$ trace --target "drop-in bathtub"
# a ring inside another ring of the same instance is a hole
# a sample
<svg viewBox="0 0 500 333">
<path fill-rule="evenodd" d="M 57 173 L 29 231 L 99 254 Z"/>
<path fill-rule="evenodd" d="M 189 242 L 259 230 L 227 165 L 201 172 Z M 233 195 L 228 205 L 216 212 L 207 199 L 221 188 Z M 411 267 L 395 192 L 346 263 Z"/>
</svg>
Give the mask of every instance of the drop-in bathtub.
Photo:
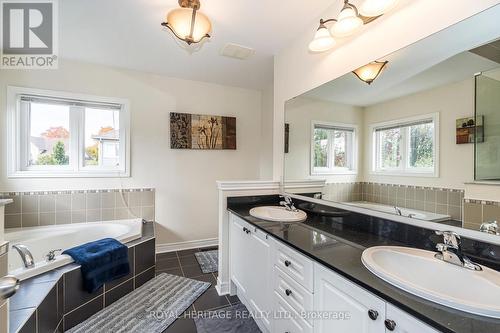
<svg viewBox="0 0 500 333">
<path fill-rule="evenodd" d="M 437 222 L 447 221 L 452 218 L 448 215 L 440 214 L 424 211 L 412 209 L 402 208 L 398 208 L 401 212 L 402 216 L 428 221 Z M 386 213 L 396 214 L 396 208 L 393 206 L 363 201 L 356 202 L 342 202 L 345 204 L 357 207 L 364 208 Z"/>
<path fill-rule="evenodd" d="M 73 262 L 72 258 L 66 255 L 57 254 L 55 260 L 48 262 L 45 256 L 52 250 L 60 249 L 64 250 L 89 242 L 105 238 L 114 238 L 123 243 L 129 242 L 142 237 L 142 219 L 131 219 L 125 220 L 69 224 L 37 227 L 6 229 L 5 236 L 5 240 L 9 241 L 9 274 L 13 275 L 22 280 L 41 274 Z M 17 244 L 21 244 L 27 246 L 34 257 L 35 267 L 25 269 L 21 257 L 18 253 L 12 246 Z"/>
</svg>

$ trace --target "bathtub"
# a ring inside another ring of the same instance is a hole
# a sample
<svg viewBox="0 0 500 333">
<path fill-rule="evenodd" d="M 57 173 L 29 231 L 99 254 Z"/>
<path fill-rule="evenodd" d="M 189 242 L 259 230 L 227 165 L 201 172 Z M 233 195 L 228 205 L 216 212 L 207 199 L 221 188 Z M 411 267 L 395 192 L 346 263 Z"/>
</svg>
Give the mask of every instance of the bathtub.
<svg viewBox="0 0 500 333">
<path fill-rule="evenodd" d="M 435 213 L 418 210 L 397 207 L 401 210 L 402 216 L 409 217 L 422 220 L 434 222 L 438 222 L 447 221 L 452 218 L 448 215 L 438 214 Z M 361 208 L 369 209 L 385 213 L 396 214 L 396 211 L 394 206 L 387 205 L 376 203 L 361 201 L 357 202 L 342 202 L 345 204 Z"/>
<path fill-rule="evenodd" d="M 60 225 L 23 228 L 6 229 L 5 236 L 5 240 L 9 242 L 8 266 L 9 274 L 14 276 L 21 280 L 24 280 L 74 262 L 70 256 L 58 253 L 55 260 L 47 262 L 46 257 L 50 250 L 59 249 L 65 250 L 85 243 L 105 238 L 114 238 L 123 243 L 129 242 L 142 236 L 142 219 L 130 219 L 128 220 L 108 221 L 88 223 L 80 223 Z M 18 252 L 11 246 L 21 244 L 27 246 L 34 257 L 35 267 L 25 269 L 21 257 Z"/>
</svg>

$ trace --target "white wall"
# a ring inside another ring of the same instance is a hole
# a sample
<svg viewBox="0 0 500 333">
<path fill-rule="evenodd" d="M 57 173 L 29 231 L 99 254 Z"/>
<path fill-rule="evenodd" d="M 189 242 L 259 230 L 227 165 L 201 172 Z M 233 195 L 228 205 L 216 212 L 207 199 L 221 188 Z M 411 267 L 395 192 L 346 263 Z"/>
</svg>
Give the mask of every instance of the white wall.
<svg viewBox="0 0 500 333">
<path fill-rule="evenodd" d="M 469 79 L 460 82 L 436 88 L 367 107 L 364 113 L 364 128 L 365 138 L 364 143 L 366 155 L 364 166 L 364 181 L 413 185 L 464 189 L 464 183 L 473 180 L 473 167 L 474 163 L 473 154 L 473 144 L 456 144 L 456 119 L 474 116 L 474 79 Z M 371 174 L 371 153 L 372 137 L 369 126 L 376 123 L 410 117 L 431 113 L 439 113 L 440 131 L 439 147 L 440 153 L 440 170 L 438 178 L 420 177 L 400 177 Z"/>
<path fill-rule="evenodd" d="M 261 119 L 260 152 L 261 159 L 260 164 L 260 179 L 271 180 L 273 177 L 273 147 L 272 143 L 273 139 L 273 122 L 274 100 L 274 89 L 273 85 L 271 85 L 262 91 L 262 115 Z"/>
<path fill-rule="evenodd" d="M 404 7 L 376 21 L 365 27 L 363 32 L 329 52 L 318 55 L 308 54 L 307 47 L 317 27 L 319 18 L 312 20 L 309 27 L 305 27 L 304 32 L 289 46 L 281 51 L 275 58 L 275 101 L 273 138 L 274 148 L 274 179 L 278 180 L 282 177 L 283 159 L 282 149 L 283 141 L 284 106 L 285 101 L 341 76 L 346 73 L 365 64 L 389 54 L 488 8 L 499 3 L 499 0 L 482 0 L 478 1 L 462 0 L 422 0 L 411 1 Z M 325 12 L 322 17 L 332 17 L 338 13 L 340 4 L 336 3 Z M 421 22 L 425 17 L 425 25 Z"/>
<path fill-rule="evenodd" d="M 261 162 L 260 145 L 272 146 L 271 141 L 262 143 L 261 126 L 262 97 L 261 92 L 206 83 L 175 79 L 150 74 L 70 61 L 61 61 L 59 70 L 7 71 L 0 71 L 0 129 L 1 137 L 0 160 L 6 161 L 6 128 L 5 99 L 7 85 L 14 85 L 115 97 L 128 98 L 131 103 L 131 140 L 132 158 L 131 167 L 132 177 L 124 179 L 6 179 L 6 163 L 0 163 L 0 191 L 21 191 L 136 187 L 156 187 L 156 218 L 159 224 L 158 233 L 158 244 L 217 238 L 217 199 L 216 180 L 232 180 L 259 179 Z M 193 113 L 237 116 L 237 151 L 227 151 L 171 150 L 169 135 L 169 111 Z"/>
<path fill-rule="evenodd" d="M 286 107 L 285 122 L 290 124 L 289 153 L 285 155 L 285 180 L 325 179 L 329 182 L 346 182 L 359 181 L 362 170 L 362 150 L 358 149 L 358 153 L 356 157 L 358 168 L 358 175 L 314 176 L 310 176 L 310 155 L 312 134 L 311 131 L 312 121 L 318 121 L 349 124 L 358 126 L 358 131 L 356 134 L 359 149 L 363 142 L 362 134 L 363 126 L 363 115 L 362 108 L 352 106 L 301 97 L 286 102 Z"/>
</svg>

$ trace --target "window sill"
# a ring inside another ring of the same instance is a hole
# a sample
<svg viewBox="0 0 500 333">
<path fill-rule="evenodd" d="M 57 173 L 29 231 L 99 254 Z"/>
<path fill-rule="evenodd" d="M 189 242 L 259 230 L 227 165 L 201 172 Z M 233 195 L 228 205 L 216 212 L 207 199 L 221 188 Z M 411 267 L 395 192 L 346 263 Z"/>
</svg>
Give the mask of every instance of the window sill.
<svg viewBox="0 0 500 333">
<path fill-rule="evenodd" d="M 131 174 L 127 171 L 104 171 L 82 172 L 61 172 L 39 171 L 17 171 L 8 175 L 8 179 L 31 178 L 129 178 Z"/>
<path fill-rule="evenodd" d="M 358 175 L 358 172 L 356 171 L 332 171 L 330 172 L 316 172 L 309 174 L 312 176 L 326 176 L 343 175 Z"/>
<path fill-rule="evenodd" d="M 404 172 L 384 171 L 373 171 L 369 173 L 371 174 L 369 175 L 385 176 L 389 176 L 408 177 L 413 177 L 432 178 L 439 178 L 439 174 L 434 172 Z"/>
</svg>

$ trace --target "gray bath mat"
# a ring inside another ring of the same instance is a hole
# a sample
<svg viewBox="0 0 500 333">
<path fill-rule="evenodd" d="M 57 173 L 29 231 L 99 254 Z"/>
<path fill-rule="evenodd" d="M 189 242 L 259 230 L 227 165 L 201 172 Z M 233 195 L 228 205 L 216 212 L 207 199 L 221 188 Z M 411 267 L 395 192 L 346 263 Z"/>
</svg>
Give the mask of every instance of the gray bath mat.
<svg viewBox="0 0 500 333">
<path fill-rule="evenodd" d="M 210 251 L 204 251 L 195 253 L 196 258 L 198 262 L 203 273 L 210 273 L 217 272 L 218 270 L 218 250 L 214 250 Z"/>
<path fill-rule="evenodd" d="M 161 333 L 169 326 L 200 296 L 209 288 L 210 283 L 198 281 L 163 273 L 94 315 L 68 331 L 72 333 L 86 333 L 90 332 L 97 333 L 127 333 L 131 332 L 138 333 Z"/>
<path fill-rule="evenodd" d="M 194 319 L 198 333 L 262 333 L 255 322 L 249 315 L 249 310 L 241 303 L 236 305 L 207 313 L 201 317 L 197 317 Z"/>
</svg>

